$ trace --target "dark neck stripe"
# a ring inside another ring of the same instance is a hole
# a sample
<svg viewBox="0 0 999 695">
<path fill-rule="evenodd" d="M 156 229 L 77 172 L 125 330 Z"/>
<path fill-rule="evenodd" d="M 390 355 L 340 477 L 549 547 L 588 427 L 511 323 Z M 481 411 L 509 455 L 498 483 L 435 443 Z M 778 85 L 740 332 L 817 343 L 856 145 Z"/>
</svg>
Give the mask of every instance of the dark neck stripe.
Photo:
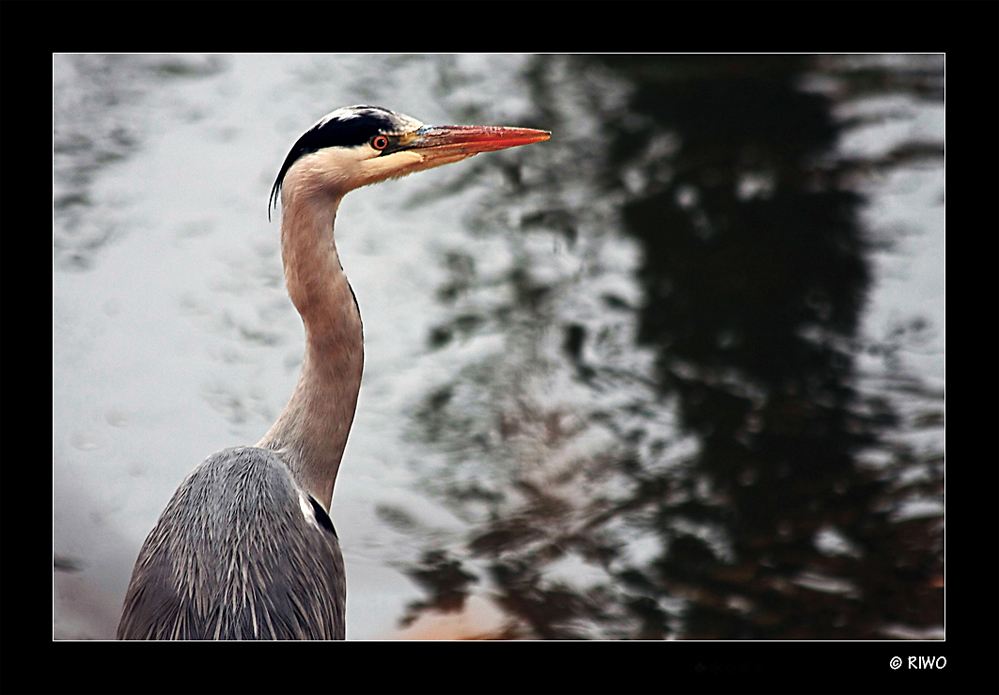
<svg viewBox="0 0 999 695">
<path fill-rule="evenodd" d="M 330 518 L 319 502 L 309 495 L 309 500 L 312 506 L 318 523 L 325 529 L 330 532 L 336 537 L 337 536 L 332 522 Z"/>
</svg>

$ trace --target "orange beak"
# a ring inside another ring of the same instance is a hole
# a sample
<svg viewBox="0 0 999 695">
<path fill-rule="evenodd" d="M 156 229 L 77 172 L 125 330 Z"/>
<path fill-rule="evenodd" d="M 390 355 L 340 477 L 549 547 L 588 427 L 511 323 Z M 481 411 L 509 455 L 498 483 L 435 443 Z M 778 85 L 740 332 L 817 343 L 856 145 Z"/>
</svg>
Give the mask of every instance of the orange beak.
<svg viewBox="0 0 999 695">
<path fill-rule="evenodd" d="M 415 139 L 406 145 L 403 149 L 414 149 L 425 153 L 434 158 L 438 156 L 470 155 L 482 152 L 499 150 L 549 140 L 551 132 L 526 128 L 491 126 L 424 126 L 415 132 Z"/>
</svg>

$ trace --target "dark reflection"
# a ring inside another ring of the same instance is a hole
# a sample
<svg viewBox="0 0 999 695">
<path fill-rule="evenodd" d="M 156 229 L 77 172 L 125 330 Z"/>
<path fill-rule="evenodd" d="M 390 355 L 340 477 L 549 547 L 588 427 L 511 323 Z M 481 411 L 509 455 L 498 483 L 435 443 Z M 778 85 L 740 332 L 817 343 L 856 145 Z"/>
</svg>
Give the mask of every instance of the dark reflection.
<svg viewBox="0 0 999 695">
<path fill-rule="evenodd" d="M 85 568 L 85 564 L 80 559 L 65 556 L 55 555 L 53 559 L 53 567 L 55 571 L 70 572 L 77 572 L 81 571 Z"/>
<path fill-rule="evenodd" d="M 915 493 L 942 500 L 942 399 L 891 364 L 891 356 L 922 328 L 911 324 L 879 345 L 868 345 L 857 330 L 871 285 L 869 235 L 858 222 L 864 200 L 856 185 L 868 173 L 920 157 L 935 162 L 941 149 L 921 142 L 897 148 L 881 160 L 837 158 L 834 147 L 844 125 L 832 118 L 833 98 L 801 87 L 807 76 L 835 72 L 829 60 L 798 56 L 602 56 L 536 59 L 528 73 L 540 126 L 553 131 L 552 148 L 499 162 L 508 185 L 476 223 L 477 231 L 513 235 L 516 261 L 505 277 L 508 302 L 472 310 L 458 301 L 490 281 L 476 276 L 474 261 L 456 253 L 446 260 L 454 276 L 440 297 L 456 307 L 452 322 L 433 331 L 431 345 L 442 349 L 458 337 L 501 331 L 509 344 L 504 356 L 465 369 L 429 397 L 418 417 L 424 440 L 450 455 L 455 475 L 436 487 L 454 507 L 478 521 L 467 547 L 454 553 L 487 560 L 491 581 L 510 620 L 501 635 L 532 638 L 869 639 L 942 628 L 942 516 L 904 514 L 903 501 Z M 603 206 L 614 211 L 603 218 L 641 246 L 639 304 L 605 291 L 599 319 L 572 319 L 573 296 L 584 296 L 587 277 L 575 289 L 540 277 L 526 240 L 539 231 L 563 237 L 571 254 L 585 236 L 591 252 L 610 231 L 594 232 L 593 211 Z M 938 98 L 939 62 L 893 69 L 876 65 L 838 75 L 841 96 L 888 88 Z M 594 395 L 577 405 L 547 406 L 532 397 L 527 374 L 567 372 Z M 859 351 L 884 358 L 887 378 L 880 393 L 859 388 Z M 599 120 L 600 138 L 573 138 L 565 103 L 570 99 Z M 615 442 L 565 462 L 572 441 L 595 429 L 612 433 Z M 917 455 L 896 435 L 921 428 L 940 434 L 934 453 Z M 580 182 L 601 194 L 573 207 L 558 193 Z M 624 106 L 607 106 L 608 81 L 630 86 Z M 524 207 L 518 229 L 503 224 L 500 211 L 516 200 Z M 900 417 L 894 404 L 903 390 L 917 402 L 915 417 Z M 551 329 L 561 334 L 556 355 L 540 347 Z M 432 581 L 436 555 L 426 557 L 420 582 Z M 656 355 L 650 373 L 636 366 L 648 348 Z M 637 328 L 637 345 L 621 338 L 627 319 Z M 524 161 L 544 173 L 525 185 Z M 578 583 L 584 565 L 601 577 Z M 607 394 L 621 395 L 614 407 L 598 405 Z M 433 599 L 412 608 L 451 608 Z M 531 197 L 533 188 L 548 186 L 546 200 Z M 878 467 L 864 464 L 871 451 L 880 453 Z M 461 571 L 453 559 L 442 578 Z M 676 426 L 663 425 L 667 413 L 676 414 Z M 451 595 L 435 584 L 431 596 Z"/>
<path fill-rule="evenodd" d="M 409 614 L 402 622 L 403 626 L 409 625 L 416 617 L 421 610 L 431 607 L 441 611 L 450 612 L 462 610 L 469 593 L 469 585 L 476 581 L 476 576 L 462 570 L 459 561 L 449 559 L 445 551 L 431 550 L 423 554 L 420 567 L 410 569 L 407 574 L 430 595 L 429 601 L 410 604 Z"/>
</svg>

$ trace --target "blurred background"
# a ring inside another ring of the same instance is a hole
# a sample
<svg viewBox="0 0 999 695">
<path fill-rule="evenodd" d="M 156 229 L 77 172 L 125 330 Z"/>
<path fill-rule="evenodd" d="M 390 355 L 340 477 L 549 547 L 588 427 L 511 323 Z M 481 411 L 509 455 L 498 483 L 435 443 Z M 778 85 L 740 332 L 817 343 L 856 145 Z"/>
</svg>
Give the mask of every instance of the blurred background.
<svg viewBox="0 0 999 695">
<path fill-rule="evenodd" d="M 496 153 L 350 193 L 337 216 L 337 245 L 365 321 L 366 362 L 358 408 L 331 509 L 348 568 L 348 639 L 942 639 L 944 635 L 944 61 L 941 55 L 355 55 L 58 55 L 54 57 L 53 397 L 54 635 L 57 639 L 111 639 L 137 551 L 179 483 L 198 462 L 221 448 L 255 443 L 281 412 L 298 377 L 304 341 L 300 319 L 285 293 L 278 239 L 279 214 L 267 221 L 267 196 L 284 156 L 301 133 L 335 107 L 365 103 L 385 106 L 429 123 L 525 126 L 553 131 L 548 142 Z"/>
</svg>

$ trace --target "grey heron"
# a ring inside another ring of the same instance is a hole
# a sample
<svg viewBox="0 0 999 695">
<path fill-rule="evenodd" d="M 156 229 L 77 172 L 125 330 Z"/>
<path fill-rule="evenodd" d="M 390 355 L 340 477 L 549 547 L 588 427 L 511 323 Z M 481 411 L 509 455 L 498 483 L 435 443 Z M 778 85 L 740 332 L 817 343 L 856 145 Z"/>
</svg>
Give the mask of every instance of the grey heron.
<svg viewBox="0 0 999 695">
<path fill-rule="evenodd" d="M 287 155 L 270 193 L 268 215 L 280 196 L 282 256 L 287 290 L 305 325 L 306 347 L 300 378 L 284 411 L 256 446 L 226 449 L 207 458 L 181 483 L 140 550 L 127 591 L 117 637 L 121 639 L 345 639 L 345 573 L 339 542 L 329 515 L 335 481 L 354 416 L 363 367 L 362 325 L 358 305 L 339 261 L 334 238 L 334 220 L 343 196 L 359 187 L 462 160 L 475 154 L 548 140 L 550 132 L 524 128 L 480 126 L 432 126 L 380 107 L 355 105 L 331 112 L 301 136 Z"/>
</svg>

